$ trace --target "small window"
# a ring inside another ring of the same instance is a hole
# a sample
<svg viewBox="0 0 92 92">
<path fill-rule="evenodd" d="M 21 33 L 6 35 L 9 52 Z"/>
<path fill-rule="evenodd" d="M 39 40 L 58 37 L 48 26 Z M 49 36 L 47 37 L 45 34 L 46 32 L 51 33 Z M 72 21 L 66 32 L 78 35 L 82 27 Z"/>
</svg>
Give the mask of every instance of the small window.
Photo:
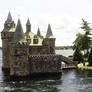
<svg viewBox="0 0 92 92">
<path fill-rule="evenodd" d="M 33 41 L 34 44 L 38 44 L 38 38 L 35 34 Z"/>
<path fill-rule="evenodd" d="M 31 43 L 31 39 L 29 35 L 28 34 L 26 40 L 29 45 Z"/>
<path fill-rule="evenodd" d="M 33 40 L 34 44 L 38 44 L 38 39 L 35 39 Z"/>
</svg>

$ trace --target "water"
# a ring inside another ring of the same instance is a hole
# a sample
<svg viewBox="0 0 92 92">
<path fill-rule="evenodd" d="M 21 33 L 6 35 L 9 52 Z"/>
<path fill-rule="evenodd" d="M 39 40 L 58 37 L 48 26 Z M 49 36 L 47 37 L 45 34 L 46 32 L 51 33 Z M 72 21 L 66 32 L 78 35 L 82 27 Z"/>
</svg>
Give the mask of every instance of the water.
<svg viewBox="0 0 92 92">
<path fill-rule="evenodd" d="M 56 76 L 54 76 L 51 78 L 39 78 L 34 80 L 18 81 L 5 81 L 3 80 L 7 77 L 6 76 L 5 77 L 0 69 L 0 92 L 92 92 L 92 72 L 86 71 L 82 72 L 84 71 L 76 70 L 71 70 L 63 71 L 62 77 L 61 75 L 60 78 L 53 78 Z M 0 60 L 0 68 L 2 64 L 1 61 L 2 63 L 2 59 L 1 57 Z M 0 56 L 2 57 L 2 54 L 0 50 Z M 60 52 L 61 51 L 57 52 L 60 53 Z M 71 54 L 70 52 L 69 56 Z"/>
<path fill-rule="evenodd" d="M 75 52 L 71 49 L 67 49 L 69 50 L 56 50 L 57 55 L 58 54 L 61 54 L 67 57 L 74 54 L 72 53 Z"/>
</svg>

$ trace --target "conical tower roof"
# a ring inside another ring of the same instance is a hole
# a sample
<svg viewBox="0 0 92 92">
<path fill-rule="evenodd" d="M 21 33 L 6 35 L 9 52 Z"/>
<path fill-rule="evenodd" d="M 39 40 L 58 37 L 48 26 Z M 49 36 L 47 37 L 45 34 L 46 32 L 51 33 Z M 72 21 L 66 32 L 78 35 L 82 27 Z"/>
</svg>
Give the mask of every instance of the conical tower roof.
<svg viewBox="0 0 92 92">
<path fill-rule="evenodd" d="M 31 32 L 31 26 L 29 18 L 28 19 L 26 25 L 26 33 L 29 34 L 27 33 Z"/>
<path fill-rule="evenodd" d="M 27 25 L 31 25 L 30 22 L 29 17 L 26 24 Z"/>
<path fill-rule="evenodd" d="M 12 20 L 12 17 L 10 12 L 9 10 L 8 16 L 6 21 L 9 22 L 13 21 Z"/>
<path fill-rule="evenodd" d="M 40 29 L 38 27 L 37 36 L 41 37 Z"/>
<path fill-rule="evenodd" d="M 18 20 L 17 27 L 16 28 L 14 36 L 14 41 L 16 41 L 16 42 L 21 40 L 24 39 L 24 35 L 22 27 L 20 20 L 19 18 Z"/>
<path fill-rule="evenodd" d="M 50 24 L 49 23 L 47 31 L 46 38 L 49 38 L 50 36 L 54 36 L 53 35 Z"/>
</svg>

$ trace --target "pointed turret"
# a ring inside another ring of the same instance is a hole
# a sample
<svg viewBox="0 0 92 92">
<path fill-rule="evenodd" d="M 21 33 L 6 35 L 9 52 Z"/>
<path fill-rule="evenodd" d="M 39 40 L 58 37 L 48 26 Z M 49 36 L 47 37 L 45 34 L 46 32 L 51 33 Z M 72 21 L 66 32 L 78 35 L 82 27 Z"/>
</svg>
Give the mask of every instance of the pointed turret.
<svg viewBox="0 0 92 92">
<path fill-rule="evenodd" d="M 31 26 L 29 18 L 28 19 L 26 25 L 26 33 L 32 32 L 31 31 Z"/>
<path fill-rule="evenodd" d="M 54 36 L 53 35 L 50 24 L 49 23 L 47 31 L 46 38 L 49 38 L 50 36 Z"/>
<path fill-rule="evenodd" d="M 18 20 L 17 27 L 16 28 L 14 36 L 14 41 L 16 41 L 16 42 L 21 40 L 24 39 L 24 35 L 22 27 L 20 20 L 19 18 Z"/>
<path fill-rule="evenodd" d="M 40 29 L 38 27 L 37 36 L 41 37 Z"/>
<path fill-rule="evenodd" d="M 28 17 L 27 24 L 25 25 L 30 25 L 30 21 Z"/>
<path fill-rule="evenodd" d="M 10 12 L 9 10 L 8 16 L 6 21 L 9 22 L 13 21 L 12 20 L 12 17 Z"/>
<path fill-rule="evenodd" d="M 2 31 L 6 31 L 9 32 L 12 27 L 14 29 L 15 28 L 15 24 L 13 20 L 12 19 L 11 13 L 9 11 L 7 19 L 4 24 L 4 30 Z M 14 32 L 14 30 L 11 31 Z"/>
</svg>

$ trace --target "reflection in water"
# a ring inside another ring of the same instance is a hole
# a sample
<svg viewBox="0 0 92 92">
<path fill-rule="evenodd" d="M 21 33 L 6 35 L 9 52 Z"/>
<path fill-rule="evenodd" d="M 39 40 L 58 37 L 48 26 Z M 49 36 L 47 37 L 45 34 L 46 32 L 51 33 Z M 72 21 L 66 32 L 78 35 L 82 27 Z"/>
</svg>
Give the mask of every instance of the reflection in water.
<svg viewBox="0 0 92 92">
<path fill-rule="evenodd" d="M 45 78 L 44 79 L 38 78 L 37 80 L 23 81 L 19 81 L 13 82 L 15 81 L 9 82 L 1 82 L 0 85 L 0 92 L 92 92 L 92 75 L 91 77 L 89 73 L 85 73 L 85 72 L 83 73 L 82 71 L 74 70 L 70 70 L 68 71 L 64 71 L 61 77 L 62 78 L 57 79 L 53 79 Z"/>
<path fill-rule="evenodd" d="M 65 70 L 60 78 L 50 78 L 46 77 L 48 78 L 43 78 L 43 79 L 40 77 L 34 80 L 18 81 L 4 81 L 4 79 L 5 79 L 9 76 L 4 75 L 6 76 L 4 76 L 1 70 L 1 67 L 0 70 L 0 92 L 92 92 L 92 72 L 90 71 L 91 72 L 87 71 L 73 70 Z M 2 58 L 0 58 L 0 68 L 2 63 Z M 2 56 L 1 54 L 3 53 L 0 53 L 0 56 Z"/>
</svg>

